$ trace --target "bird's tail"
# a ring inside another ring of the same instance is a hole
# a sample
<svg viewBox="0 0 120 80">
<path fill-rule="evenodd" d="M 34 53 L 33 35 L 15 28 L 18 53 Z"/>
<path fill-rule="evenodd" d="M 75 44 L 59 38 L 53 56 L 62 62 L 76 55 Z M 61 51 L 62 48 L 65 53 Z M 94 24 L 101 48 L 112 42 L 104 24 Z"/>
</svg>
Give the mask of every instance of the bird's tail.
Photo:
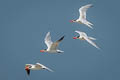
<svg viewBox="0 0 120 80">
<path fill-rule="evenodd" d="M 63 53 L 65 51 L 59 50 L 56 51 L 59 53 Z"/>
<path fill-rule="evenodd" d="M 96 38 L 91 37 L 87 37 L 91 40 L 96 40 Z"/>
<path fill-rule="evenodd" d="M 100 50 L 100 46 L 99 48 L 96 44 L 95 46 L 96 48 Z"/>
<path fill-rule="evenodd" d="M 53 70 L 47 67 L 46 68 L 47 70 L 51 72 L 55 72 Z"/>
<path fill-rule="evenodd" d="M 92 28 L 93 24 L 88 21 L 86 21 L 85 24 L 86 25 L 91 28 L 93 29 L 93 26 Z"/>
</svg>

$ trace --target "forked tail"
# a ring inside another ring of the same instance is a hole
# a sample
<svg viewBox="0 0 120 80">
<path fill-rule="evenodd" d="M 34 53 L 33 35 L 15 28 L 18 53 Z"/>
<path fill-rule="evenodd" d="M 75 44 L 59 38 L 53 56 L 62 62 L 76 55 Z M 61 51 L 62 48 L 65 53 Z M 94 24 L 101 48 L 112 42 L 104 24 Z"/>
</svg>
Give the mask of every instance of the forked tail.
<svg viewBox="0 0 120 80">
<path fill-rule="evenodd" d="M 65 51 L 59 50 L 56 51 L 59 53 L 63 53 Z"/>
<path fill-rule="evenodd" d="M 86 25 L 92 29 L 94 28 L 92 26 L 94 25 L 88 21 L 85 21 L 85 25 Z"/>
</svg>

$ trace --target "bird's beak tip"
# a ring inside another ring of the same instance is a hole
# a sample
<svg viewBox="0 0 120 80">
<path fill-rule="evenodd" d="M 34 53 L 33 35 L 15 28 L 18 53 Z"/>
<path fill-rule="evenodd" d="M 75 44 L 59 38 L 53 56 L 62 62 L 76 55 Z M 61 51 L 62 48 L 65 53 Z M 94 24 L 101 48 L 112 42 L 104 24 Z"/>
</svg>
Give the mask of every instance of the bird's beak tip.
<svg viewBox="0 0 120 80">
<path fill-rule="evenodd" d="M 77 39 L 77 37 L 73 37 L 73 39 Z"/>
<path fill-rule="evenodd" d="M 74 20 L 70 20 L 71 24 L 73 21 Z"/>
<path fill-rule="evenodd" d="M 40 52 L 44 52 L 44 50 L 40 50 Z"/>
</svg>

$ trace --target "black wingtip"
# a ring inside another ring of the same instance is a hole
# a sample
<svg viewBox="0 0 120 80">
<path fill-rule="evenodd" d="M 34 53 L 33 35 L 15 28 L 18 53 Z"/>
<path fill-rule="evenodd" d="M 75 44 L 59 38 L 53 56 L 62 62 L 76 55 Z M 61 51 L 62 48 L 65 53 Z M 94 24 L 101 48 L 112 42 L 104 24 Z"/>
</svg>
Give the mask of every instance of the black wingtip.
<svg viewBox="0 0 120 80">
<path fill-rule="evenodd" d="M 59 42 L 63 40 L 65 36 L 66 35 L 63 36 L 58 40 Z"/>
<path fill-rule="evenodd" d="M 94 7 L 94 5 L 92 3 L 90 7 Z"/>
<path fill-rule="evenodd" d="M 26 70 L 28 77 L 30 74 L 30 70 Z"/>
</svg>

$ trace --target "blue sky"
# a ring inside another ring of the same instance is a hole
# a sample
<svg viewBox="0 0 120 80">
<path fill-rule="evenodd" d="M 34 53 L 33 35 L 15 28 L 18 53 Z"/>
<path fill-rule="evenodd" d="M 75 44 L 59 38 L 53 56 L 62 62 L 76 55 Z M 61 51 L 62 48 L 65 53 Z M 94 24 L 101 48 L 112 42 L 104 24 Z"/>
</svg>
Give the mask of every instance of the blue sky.
<svg viewBox="0 0 120 80">
<path fill-rule="evenodd" d="M 120 50 L 119 44 L 120 38 L 119 39 L 120 30 L 119 26 L 120 26 L 119 20 L 120 16 L 119 5 L 120 1 L 118 0 L 112 1 L 114 0 L 0 0 L 0 38 L 1 36 L 0 43 L 0 61 L 1 65 L 0 72 L 0 80 L 24 80 L 29 78 L 26 78 L 26 73 L 24 69 L 25 64 L 29 63 L 34 64 L 37 62 L 39 62 L 45 65 L 54 70 L 54 72 L 52 73 L 45 70 L 37 71 L 32 71 L 30 76 L 30 80 L 69 80 L 74 80 L 72 79 L 81 80 L 120 80 L 120 60 L 119 56 Z M 50 30 L 52 39 L 54 42 L 62 36 L 67 35 L 60 45 L 59 48 L 65 52 L 62 54 L 56 54 L 40 53 L 40 50 L 46 48 L 44 41 L 45 34 Z M 94 24 L 93 30 L 84 25 L 75 23 L 68 22 L 73 19 L 77 19 L 79 15 L 78 8 L 89 3 L 93 4 L 94 7 L 90 8 L 87 12 L 87 19 Z M 79 35 L 73 31 L 80 30 L 86 32 L 90 36 L 97 38 L 96 43 L 101 49 L 100 51 L 84 41 L 76 40 L 72 39 L 72 37 Z"/>
</svg>

